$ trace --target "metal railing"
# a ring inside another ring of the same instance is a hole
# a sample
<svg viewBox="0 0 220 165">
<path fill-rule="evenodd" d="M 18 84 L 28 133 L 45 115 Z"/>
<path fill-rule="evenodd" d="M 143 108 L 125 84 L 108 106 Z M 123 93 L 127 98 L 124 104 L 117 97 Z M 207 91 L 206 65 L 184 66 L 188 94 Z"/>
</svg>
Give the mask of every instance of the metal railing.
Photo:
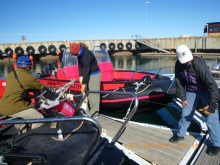
<svg viewBox="0 0 220 165">
<path fill-rule="evenodd" d="M 94 137 L 88 150 L 84 157 L 84 158 L 81 164 L 85 164 L 87 159 L 90 155 L 94 148 L 101 134 L 102 130 L 101 126 L 98 122 L 98 121 L 90 117 L 84 116 L 77 116 L 73 117 L 64 117 L 50 118 L 32 119 L 28 119 L 14 120 L 0 121 L 0 125 L 7 124 L 23 124 L 40 123 L 62 122 L 73 121 L 79 121 L 77 120 L 83 121 L 87 121 L 92 123 L 97 128 L 97 132 Z"/>
<path fill-rule="evenodd" d="M 156 49 L 163 52 L 168 53 L 170 52 L 166 50 L 165 49 L 165 48 L 160 45 L 162 44 L 158 43 L 157 37 L 156 39 L 152 39 L 144 38 L 140 35 L 133 35 L 131 36 L 132 40 L 135 40 L 140 43 L 146 45 L 151 48 L 154 49 Z"/>
<path fill-rule="evenodd" d="M 82 100 L 77 107 L 77 111 L 79 109 L 85 99 L 89 93 L 101 93 L 99 94 L 104 93 L 111 94 L 128 95 L 132 95 L 134 98 L 134 106 L 133 108 L 126 119 L 113 138 L 110 144 L 109 143 L 109 147 L 113 147 L 117 140 L 119 139 L 127 124 L 130 120 L 136 111 L 138 107 L 138 102 L 139 104 L 138 98 L 136 94 L 132 92 L 123 92 L 107 91 L 87 91 Z"/>
<path fill-rule="evenodd" d="M 169 66 L 161 67 L 157 68 L 153 68 L 146 71 L 134 71 L 133 75 L 131 76 L 130 80 L 131 82 L 133 78 L 136 73 L 145 73 L 146 72 L 147 74 L 147 71 L 153 71 L 158 70 L 158 71 L 154 76 L 154 77 L 159 74 L 159 73 L 161 70 L 162 69 L 168 68 L 175 67 L 175 65 L 173 65 Z"/>
</svg>

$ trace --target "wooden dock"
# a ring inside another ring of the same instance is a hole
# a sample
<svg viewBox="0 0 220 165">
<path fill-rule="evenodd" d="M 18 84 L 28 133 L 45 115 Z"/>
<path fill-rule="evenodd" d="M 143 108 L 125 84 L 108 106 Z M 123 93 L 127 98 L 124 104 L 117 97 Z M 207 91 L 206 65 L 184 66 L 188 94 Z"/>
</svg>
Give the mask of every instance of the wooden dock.
<svg viewBox="0 0 220 165">
<path fill-rule="evenodd" d="M 199 143 L 197 139 L 201 139 L 201 135 L 197 134 L 190 135 L 186 135 L 184 141 L 181 141 L 177 144 L 173 144 L 169 142 L 169 140 L 175 132 L 169 129 L 162 129 L 154 127 L 145 127 L 137 124 L 133 124 L 129 122 L 127 125 L 125 130 L 122 135 L 117 142 L 121 144 L 121 145 L 135 153 L 142 158 L 147 161 L 155 164 L 166 165 L 173 165 L 180 164 L 184 157 L 188 152 L 193 150 L 197 150 Z M 113 138 L 116 133 L 122 125 L 122 122 L 113 120 L 102 116 L 101 115 L 98 119 L 103 129 L 105 129 L 107 136 Z"/>
<path fill-rule="evenodd" d="M 193 163 L 190 164 L 197 165 L 220 165 L 220 155 L 216 156 L 211 156 L 206 153 L 211 149 L 212 145 L 212 143 L 208 138 L 204 143 L 204 148 L 201 149 L 201 151 L 195 161 L 193 159 Z"/>
</svg>

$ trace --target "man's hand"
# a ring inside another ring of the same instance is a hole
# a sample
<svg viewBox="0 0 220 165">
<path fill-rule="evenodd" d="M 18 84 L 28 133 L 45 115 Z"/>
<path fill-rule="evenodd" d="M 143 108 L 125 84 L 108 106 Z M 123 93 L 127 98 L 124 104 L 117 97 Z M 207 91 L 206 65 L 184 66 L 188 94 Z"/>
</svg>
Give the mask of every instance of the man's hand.
<svg viewBox="0 0 220 165">
<path fill-rule="evenodd" d="M 80 76 L 79 79 L 80 84 L 82 84 L 83 78 L 84 77 Z"/>
<path fill-rule="evenodd" d="M 212 102 L 210 104 L 205 107 L 201 109 L 198 110 L 202 112 L 203 112 L 208 115 L 214 114 L 216 109 L 218 108 L 218 103 Z"/>
<path fill-rule="evenodd" d="M 187 100 L 183 101 L 182 102 L 182 107 L 184 107 L 185 103 L 188 107 L 189 105 L 187 101 Z"/>
<path fill-rule="evenodd" d="M 86 86 L 86 84 L 82 84 L 81 92 L 82 94 L 85 90 Z"/>
</svg>

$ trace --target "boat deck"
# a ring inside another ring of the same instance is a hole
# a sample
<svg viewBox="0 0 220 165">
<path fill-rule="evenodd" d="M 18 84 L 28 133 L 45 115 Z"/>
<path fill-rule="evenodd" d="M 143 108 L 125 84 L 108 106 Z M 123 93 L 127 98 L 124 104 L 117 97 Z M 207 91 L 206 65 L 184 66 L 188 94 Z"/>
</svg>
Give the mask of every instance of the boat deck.
<svg viewBox="0 0 220 165">
<path fill-rule="evenodd" d="M 147 126 L 147 127 L 131 123 L 130 121 L 127 125 L 125 130 L 122 135 L 117 142 L 121 144 L 121 145 L 135 153 L 139 156 L 145 160 L 155 164 L 166 165 L 174 165 L 183 163 L 186 155 L 192 156 L 192 151 L 196 150 L 198 146 L 199 141 L 196 139 L 201 139 L 201 134 L 186 135 L 184 140 L 177 144 L 173 144 L 168 141 L 176 132 L 169 129 L 162 128 Z M 98 120 L 102 127 L 106 132 L 107 136 L 113 138 L 116 133 L 123 123 L 103 116 L 99 116 Z"/>
</svg>

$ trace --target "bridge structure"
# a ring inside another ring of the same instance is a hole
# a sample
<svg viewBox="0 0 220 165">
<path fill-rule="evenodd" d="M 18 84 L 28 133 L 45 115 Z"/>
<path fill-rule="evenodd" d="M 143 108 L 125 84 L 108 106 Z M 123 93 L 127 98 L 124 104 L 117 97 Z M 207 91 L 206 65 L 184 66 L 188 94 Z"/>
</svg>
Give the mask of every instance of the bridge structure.
<svg viewBox="0 0 220 165">
<path fill-rule="evenodd" d="M 93 50 L 94 46 L 99 46 L 103 48 L 107 48 L 109 52 L 113 52 L 128 51 L 132 52 L 136 51 L 155 52 L 169 53 L 175 51 L 176 47 L 182 44 L 186 45 L 194 52 L 215 52 L 220 53 L 220 36 L 198 36 L 188 37 L 166 38 L 144 38 L 139 35 L 132 35 L 130 39 L 115 39 L 93 40 L 81 40 L 59 41 L 33 42 L 13 43 L 0 44 L 0 53 L 7 53 L 12 57 L 13 53 L 19 56 L 26 54 L 30 55 L 51 54 L 61 54 L 65 48 L 69 46 L 70 43 L 83 43 L 88 46 L 90 50 Z"/>
</svg>

